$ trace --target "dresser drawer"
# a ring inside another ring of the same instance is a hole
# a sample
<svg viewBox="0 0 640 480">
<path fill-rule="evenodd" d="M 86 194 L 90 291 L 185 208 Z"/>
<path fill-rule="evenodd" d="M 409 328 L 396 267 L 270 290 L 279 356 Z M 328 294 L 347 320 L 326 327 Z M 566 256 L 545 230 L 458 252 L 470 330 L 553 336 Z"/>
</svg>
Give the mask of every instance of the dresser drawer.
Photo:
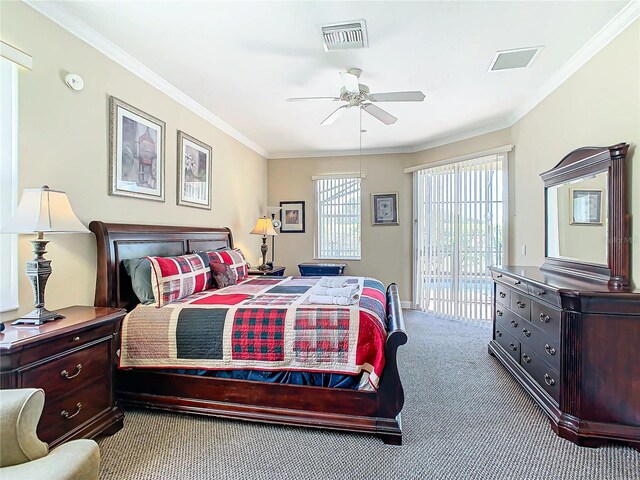
<svg viewBox="0 0 640 480">
<path fill-rule="evenodd" d="M 523 326 L 528 325 L 528 322 L 527 322 L 510 311 L 505 309 L 501 309 L 498 305 L 496 308 L 496 324 L 501 326 L 502 330 L 507 332 L 516 337 L 518 337 L 519 333 Z"/>
<path fill-rule="evenodd" d="M 559 402 L 559 388 L 560 380 L 558 372 L 547 365 L 539 356 L 529 349 L 528 345 L 521 345 L 521 365 L 542 388 L 557 402 Z"/>
<path fill-rule="evenodd" d="M 79 427 L 86 422 L 91 420 L 102 412 L 111 408 L 111 392 L 110 377 L 105 376 L 99 378 L 94 382 L 74 391 L 60 399 L 46 394 L 44 410 L 38 428 L 38 436 L 45 442 L 51 442 Z"/>
<path fill-rule="evenodd" d="M 531 304 L 530 298 L 525 295 L 516 292 L 512 292 L 511 296 L 510 309 L 523 319 L 530 320 Z"/>
<path fill-rule="evenodd" d="M 492 278 L 497 282 L 502 283 L 509 287 L 514 288 L 520 291 L 525 293 L 529 293 L 529 288 L 527 283 L 512 277 L 508 275 L 492 271 Z"/>
<path fill-rule="evenodd" d="M 537 299 L 542 301 L 553 305 L 557 307 L 561 307 L 561 299 L 557 292 L 557 291 L 550 290 L 533 285 L 529 285 L 529 293 Z"/>
<path fill-rule="evenodd" d="M 501 345 L 514 359 L 516 362 L 520 362 L 520 342 L 516 338 L 503 328 L 500 324 L 496 323 L 494 330 L 494 337 L 497 343 Z"/>
<path fill-rule="evenodd" d="M 21 377 L 21 387 L 27 387 L 40 388 L 44 389 L 47 398 L 56 399 L 63 395 L 83 386 L 108 373 L 108 369 L 112 367 L 110 363 L 111 356 L 110 352 L 111 344 L 110 340 L 105 340 L 99 343 L 69 353 L 60 358 L 44 363 L 37 364 L 23 371 Z"/>
<path fill-rule="evenodd" d="M 496 301 L 504 306 L 509 307 L 511 298 L 511 290 L 500 283 L 496 283 L 495 292 L 496 297 Z"/>
<path fill-rule="evenodd" d="M 533 301 L 531 303 L 531 322 L 540 327 L 551 336 L 555 338 L 560 338 L 561 311 L 553 308 L 550 306 L 541 302 Z"/>
<path fill-rule="evenodd" d="M 39 346 L 25 349 L 21 357 L 21 364 L 27 364 L 43 359 L 43 348 L 45 348 L 47 356 L 51 356 L 83 345 L 94 341 L 100 338 L 109 337 L 113 336 L 114 328 L 114 324 L 110 322 L 87 330 L 74 332 L 66 334 L 62 334 L 55 338 L 48 341 L 45 347 Z"/>
<path fill-rule="evenodd" d="M 529 323 L 519 328 L 517 337 L 523 345 L 526 345 L 528 350 L 536 354 L 554 369 L 559 370 L 560 363 L 559 346 L 559 342 L 557 337 L 552 337 L 542 330 Z"/>
</svg>

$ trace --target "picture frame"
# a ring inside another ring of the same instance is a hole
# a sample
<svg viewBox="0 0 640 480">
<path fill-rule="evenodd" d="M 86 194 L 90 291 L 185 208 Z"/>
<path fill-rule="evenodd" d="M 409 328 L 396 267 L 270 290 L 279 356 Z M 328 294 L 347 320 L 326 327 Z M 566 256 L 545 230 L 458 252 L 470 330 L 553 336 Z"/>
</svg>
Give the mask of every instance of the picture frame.
<svg viewBox="0 0 640 480">
<path fill-rule="evenodd" d="M 121 196 L 165 202 L 165 122 L 113 96 L 110 96 L 110 133 L 109 184 L 109 194 L 115 196 Z"/>
<path fill-rule="evenodd" d="M 570 221 L 571 225 L 603 225 L 603 208 L 602 199 L 603 191 L 600 189 L 570 189 Z"/>
<path fill-rule="evenodd" d="M 178 205 L 211 210 L 212 178 L 212 147 L 198 140 L 182 131 L 178 130 L 177 135 L 177 196 L 176 201 Z"/>
<path fill-rule="evenodd" d="M 280 229 L 280 233 L 305 233 L 305 201 L 285 201 L 280 203 L 280 220 L 281 224 Z"/>
<path fill-rule="evenodd" d="M 398 192 L 390 192 L 388 193 L 375 193 L 371 194 L 371 204 L 372 226 L 395 225 L 395 226 L 399 225 L 398 208 Z"/>
</svg>

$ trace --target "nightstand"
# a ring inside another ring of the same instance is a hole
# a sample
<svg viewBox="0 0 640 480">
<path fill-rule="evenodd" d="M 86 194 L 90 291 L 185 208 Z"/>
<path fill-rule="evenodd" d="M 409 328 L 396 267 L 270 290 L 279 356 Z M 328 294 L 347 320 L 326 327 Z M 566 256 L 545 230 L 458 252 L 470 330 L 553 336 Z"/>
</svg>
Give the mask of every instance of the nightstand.
<svg viewBox="0 0 640 480">
<path fill-rule="evenodd" d="M 257 268 L 250 268 L 247 273 L 251 276 L 267 276 L 265 275 L 274 276 L 284 276 L 284 274 L 286 267 L 278 266 L 274 265 L 271 269 L 267 270 L 261 270 Z"/>
<path fill-rule="evenodd" d="M 113 373 L 117 362 L 116 352 L 119 347 L 117 340 L 125 310 L 114 308 L 76 306 L 58 310 L 66 318 L 46 323 L 40 326 L 5 324 L 5 329 L 0 335 L 0 388 L 42 388 L 45 392 L 44 410 L 37 430 L 39 438 L 53 447 L 73 439 L 94 437 L 103 432 L 113 434 L 123 426 L 123 412 L 116 406 Z"/>
</svg>

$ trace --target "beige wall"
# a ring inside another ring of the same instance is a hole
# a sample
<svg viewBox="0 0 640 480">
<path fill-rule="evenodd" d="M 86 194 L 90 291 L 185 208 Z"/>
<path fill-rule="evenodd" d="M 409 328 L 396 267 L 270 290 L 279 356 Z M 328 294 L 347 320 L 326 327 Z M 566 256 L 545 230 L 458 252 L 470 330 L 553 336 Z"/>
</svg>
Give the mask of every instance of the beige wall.
<svg viewBox="0 0 640 480">
<path fill-rule="evenodd" d="M 86 226 L 93 219 L 115 222 L 231 227 L 237 244 L 252 258 L 259 256 L 259 239 L 248 234 L 258 216 L 265 211 L 267 163 L 264 158 L 241 144 L 21 2 L 2 2 L 1 39 L 33 55 L 34 67 L 32 71 L 21 70 L 19 82 L 19 190 L 44 184 L 67 192 L 75 212 Z M 113 95 L 166 122 L 165 203 L 108 196 L 108 95 Z M 53 272 L 46 289 L 47 306 L 54 309 L 73 304 L 93 304 L 96 262 L 95 241 L 92 234 L 49 235 L 48 258 L 52 260 Z M 212 211 L 176 206 L 176 137 L 178 128 L 213 147 L 213 190 Z M 20 236 L 19 257 L 19 294 L 20 310 L 3 314 L 2 320 L 14 318 L 33 308 L 32 290 L 23 272 L 25 261 L 31 257 L 29 236 Z M 63 77 L 68 71 L 83 75 L 86 87 L 80 92 L 74 92 L 64 85 Z"/>
</svg>

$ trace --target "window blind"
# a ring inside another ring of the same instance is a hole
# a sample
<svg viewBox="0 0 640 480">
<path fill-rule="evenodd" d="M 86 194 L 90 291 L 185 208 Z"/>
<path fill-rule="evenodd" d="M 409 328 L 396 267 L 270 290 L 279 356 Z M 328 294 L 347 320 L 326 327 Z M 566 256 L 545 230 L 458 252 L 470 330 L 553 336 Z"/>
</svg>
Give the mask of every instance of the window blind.
<svg viewBox="0 0 640 480">
<path fill-rule="evenodd" d="M 361 259 L 361 178 L 318 178 L 314 179 L 315 189 L 316 217 L 315 242 L 315 258 L 320 259 Z"/>
</svg>

